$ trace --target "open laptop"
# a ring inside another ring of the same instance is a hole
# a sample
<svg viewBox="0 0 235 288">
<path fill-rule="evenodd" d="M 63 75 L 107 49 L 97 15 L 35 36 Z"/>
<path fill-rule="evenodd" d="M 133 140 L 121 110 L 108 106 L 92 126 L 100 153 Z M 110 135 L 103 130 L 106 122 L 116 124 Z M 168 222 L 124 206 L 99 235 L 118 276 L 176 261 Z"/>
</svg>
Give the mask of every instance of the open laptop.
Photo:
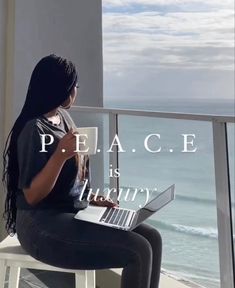
<svg viewBox="0 0 235 288">
<path fill-rule="evenodd" d="M 102 207 L 93 205 L 89 205 L 86 209 L 78 211 L 74 218 L 85 221 L 107 226 L 118 229 L 127 230 L 132 230 L 140 224 L 145 220 L 155 213 L 170 202 L 175 198 L 175 183 L 166 189 L 155 197 L 144 206 L 136 211 L 135 210 L 117 207 Z"/>
</svg>

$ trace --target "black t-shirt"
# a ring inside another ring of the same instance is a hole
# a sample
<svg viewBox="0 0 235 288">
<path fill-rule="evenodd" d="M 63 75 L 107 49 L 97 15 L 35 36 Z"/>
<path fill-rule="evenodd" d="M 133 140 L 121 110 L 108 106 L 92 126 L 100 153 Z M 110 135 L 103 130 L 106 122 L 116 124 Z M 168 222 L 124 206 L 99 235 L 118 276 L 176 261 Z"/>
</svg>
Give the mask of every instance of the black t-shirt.
<svg viewBox="0 0 235 288">
<path fill-rule="evenodd" d="M 58 108 L 58 112 L 61 117 L 61 121 L 59 125 L 56 125 L 50 122 L 46 117 L 42 116 L 31 120 L 26 123 L 18 138 L 17 145 L 19 172 L 18 191 L 16 204 L 18 209 L 58 209 L 75 212 L 79 210 L 87 207 L 89 203 L 87 199 L 87 195 L 89 191 L 91 176 L 89 166 L 89 157 L 86 163 L 86 172 L 85 176 L 88 180 L 82 200 L 79 200 L 79 198 L 81 191 L 84 186 L 84 182 L 79 180 L 79 168 L 77 165 L 75 157 L 68 159 L 63 166 L 55 185 L 50 193 L 38 203 L 33 206 L 29 205 L 26 200 L 22 189 L 30 187 L 31 182 L 36 175 L 41 171 L 55 150 L 60 139 L 68 132 L 71 127 L 77 127 L 66 110 Z M 52 136 L 46 136 L 46 143 L 50 143 L 53 138 L 53 143 L 44 147 L 47 152 L 40 152 L 42 149 L 42 139 L 41 134 L 48 134 Z"/>
</svg>

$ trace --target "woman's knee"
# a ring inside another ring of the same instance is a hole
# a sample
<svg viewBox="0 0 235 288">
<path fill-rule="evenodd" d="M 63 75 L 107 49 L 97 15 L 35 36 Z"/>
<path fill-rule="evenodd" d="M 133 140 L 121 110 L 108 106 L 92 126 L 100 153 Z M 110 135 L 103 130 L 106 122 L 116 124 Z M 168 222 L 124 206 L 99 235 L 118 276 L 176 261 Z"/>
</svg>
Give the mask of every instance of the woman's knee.
<svg viewBox="0 0 235 288">
<path fill-rule="evenodd" d="M 160 233 L 157 229 L 153 228 L 151 230 L 151 237 L 155 243 L 157 243 L 160 248 L 162 245 L 162 238 Z"/>
<path fill-rule="evenodd" d="M 145 223 L 142 224 L 138 226 L 135 230 L 136 234 L 137 233 L 144 236 L 144 237 L 148 239 L 152 246 L 153 243 L 154 244 L 161 248 L 162 246 L 162 238 L 160 233 L 156 228 L 149 224 Z"/>
<path fill-rule="evenodd" d="M 134 236 L 134 241 L 130 241 L 133 243 L 130 243 L 129 249 L 132 250 L 134 256 L 135 254 L 136 258 L 141 259 L 141 261 L 147 263 L 148 261 L 150 265 L 152 262 L 153 254 L 152 247 L 150 243 L 146 238 L 141 235 L 135 233 Z"/>
</svg>

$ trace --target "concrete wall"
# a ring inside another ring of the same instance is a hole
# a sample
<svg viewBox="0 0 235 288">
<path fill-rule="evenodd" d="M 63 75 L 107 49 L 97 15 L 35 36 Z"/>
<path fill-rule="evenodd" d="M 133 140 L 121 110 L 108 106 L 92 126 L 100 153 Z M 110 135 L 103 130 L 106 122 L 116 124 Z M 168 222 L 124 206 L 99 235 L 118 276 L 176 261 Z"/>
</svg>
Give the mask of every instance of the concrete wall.
<svg viewBox="0 0 235 288">
<path fill-rule="evenodd" d="M 44 56 L 53 53 L 57 54 L 70 59 L 76 64 L 79 72 L 81 88 L 75 104 L 89 106 L 103 106 L 102 41 L 102 9 L 101 0 L 92 1 L 82 0 L 71 0 L 67 1 L 61 0 L 0 0 L 0 52 L 0 97 L 1 117 L 5 124 L 5 134 L 1 125 L 0 127 L 1 139 L 8 134 L 23 105 L 30 77 L 35 64 Z M 6 30 L 8 29 L 7 35 L 8 39 L 7 62 L 5 67 L 4 60 L 6 52 L 3 48 L 6 44 L 5 36 Z M 7 12 L 6 3 L 11 6 L 8 11 L 10 26 L 6 28 L 6 16 Z M 98 161 L 94 161 L 93 166 L 93 171 L 100 171 Z M 5 109 L 3 109 L 2 101 L 5 101 Z M 3 89 L 4 84 L 6 88 L 6 94 Z M 1 142 L 1 150 L 4 143 Z M 102 123 L 93 123 L 95 124 L 102 125 Z M 93 176 L 93 181 L 97 180 Z M 98 185 L 99 180 L 95 185 Z M 2 204 L 3 200 L 0 198 Z"/>
</svg>

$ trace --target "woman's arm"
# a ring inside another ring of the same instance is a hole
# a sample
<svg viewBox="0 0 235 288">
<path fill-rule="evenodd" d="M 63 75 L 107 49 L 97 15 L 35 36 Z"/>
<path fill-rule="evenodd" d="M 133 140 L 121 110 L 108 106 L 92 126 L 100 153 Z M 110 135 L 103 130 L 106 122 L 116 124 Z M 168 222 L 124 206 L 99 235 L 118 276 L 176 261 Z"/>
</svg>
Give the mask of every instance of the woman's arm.
<svg viewBox="0 0 235 288">
<path fill-rule="evenodd" d="M 22 188 L 27 202 L 31 205 L 35 205 L 48 195 L 52 190 L 55 184 L 63 166 L 66 160 L 74 156 L 78 152 L 74 152 L 76 149 L 76 138 L 71 129 L 59 142 L 57 148 L 41 171 L 34 177 L 31 183 L 29 188 Z M 62 152 L 62 149 L 65 149 L 65 152 Z"/>
</svg>

